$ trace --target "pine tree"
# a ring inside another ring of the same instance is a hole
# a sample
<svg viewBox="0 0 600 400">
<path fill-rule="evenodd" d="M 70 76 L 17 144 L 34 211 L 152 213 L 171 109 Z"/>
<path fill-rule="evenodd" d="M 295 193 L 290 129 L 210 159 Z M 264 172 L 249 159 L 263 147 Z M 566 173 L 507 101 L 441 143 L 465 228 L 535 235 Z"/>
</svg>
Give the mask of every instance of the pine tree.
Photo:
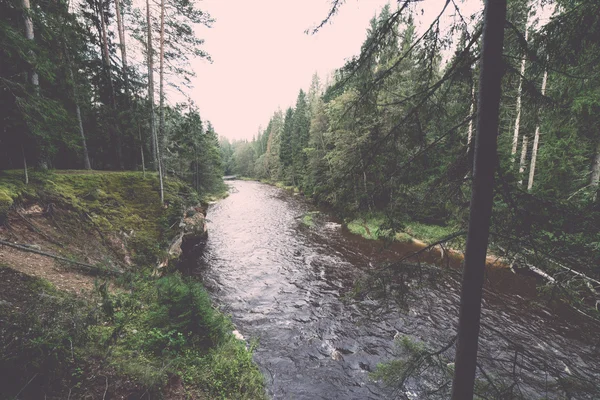
<svg viewBox="0 0 600 400">
<path fill-rule="evenodd" d="M 310 125 L 308 105 L 305 92 L 300 89 L 297 99 L 292 121 L 292 135 L 291 139 L 292 151 L 292 176 L 294 183 L 303 189 L 305 185 L 302 176 L 306 168 L 307 162 L 307 157 L 304 149 L 308 146 Z"/>
</svg>

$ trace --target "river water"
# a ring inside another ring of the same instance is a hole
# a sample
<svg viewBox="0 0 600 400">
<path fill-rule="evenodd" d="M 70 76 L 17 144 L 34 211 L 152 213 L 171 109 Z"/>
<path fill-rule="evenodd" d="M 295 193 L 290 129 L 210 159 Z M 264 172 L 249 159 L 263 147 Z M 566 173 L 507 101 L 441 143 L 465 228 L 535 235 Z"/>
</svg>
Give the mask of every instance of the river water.
<svg viewBox="0 0 600 400">
<path fill-rule="evenodd" d="M 239 332 L 248 340 L 258 340 L 255 359 L 266 378 L 268 395 L 274 399 L 356 399 L 429 398 L 427 391 L 448 381 L 434 372 L 425 372 L 408 380 L 406 390 L 395 390 L 373 380 L 369 374 L 380 363 L 392 359 L 397 351 L 394 338 L 405 336 L 435 351 L 450 342 L 455 335 L 459 294 L 456 269 L 436 280 L 405 275 L 401 286 L 412 292 L 405 304 L 385 301 L 367 292 L 354 296 L 357 280 L 386 260 L 396 259 L 417 249 L 415 245 L 403 245 L 382 249 L 382 245 L 348 233 L 336 220 L 325 213 L 315 214 L 313 227 L 302 223 L 302 216 L 316 208 L 302 198 L 271 186 L 255 182 L 233 181 L 229 197 L 211 206 L 208 211 L 209 237 L 197 270 L 220 307 L 231 316 Z M 596 382 L 600 381 L 600 346 L 598 327 L 559 307 L 552 308 L 536 302 L 534 281 L 531 277 L 517 276 L 507 270 L 491 269 L 487 275 L 482 318 L 483 325 L 480 343 L 480 363 L 487 376 L 493 378 L 498 392 L 505 390 L 505 398 L 600 398 L 594 394 Z M 451 346 L 443 355 L 451 361 L 455 349 Z M 485 383 L 485 376 L 478 372 L 480 381 Z"/>
</svg>

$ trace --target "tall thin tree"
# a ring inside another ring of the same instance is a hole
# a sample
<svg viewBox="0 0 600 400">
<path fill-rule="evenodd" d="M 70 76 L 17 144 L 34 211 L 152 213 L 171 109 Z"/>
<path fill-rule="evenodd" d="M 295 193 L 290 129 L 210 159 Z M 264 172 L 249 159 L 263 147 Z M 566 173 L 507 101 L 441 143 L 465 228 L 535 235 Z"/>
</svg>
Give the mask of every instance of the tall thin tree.
<svg viewBox="0 0 600 400">
<path fill-rule="evenodd" d="M 155 169 L 158 172 L 160 188 L 160 195 L 161 203 L 164 203 L 164 193 L 162 169 L 160 158 L 160 152 L 156 129 L 155 123 L 154 100 L 154 80 L 153 73 L 154 75 L 152 29 L 152 22 L 151 15 L 150 0 L 146 0 L 147 14 L 147 56 L 148 78 L 148 96 L 151 110 L 150 115 L 151 140 L 152 144 Z"/>
<path fill-rule="evenodd" d="M 479 84 L 478 110 L 473 170 L 472 192 L 464 267 L 462 282 L 454 378 L 452 392 L 452 400 L 464 400 L 473 398 L 481 312 L 482 290 L 493 201 L 494 178 L 497 162 L 497 144 L 501 82 L 504 69 L 502 55 L 507 4 L 506 0 L 487 0 L 485 4 L 480 78 Z"/>
<path fill-rule="evenodd" d="M 593 191 L 593 200 L 596 201 L 598 197 L 597 194 L 600 181 L 600 140 L 598 140 L 594 162 L 592 166 L 591 177 L 590 182 L 590 186 Z"/>
<path fill-rule="evenodd" d="M 539 122 L 536 125 L 532 150 L 531 162 L 529 172 L 529 178 L 527 190 L 531 192 L 534 182 L 535 170 L 539 145 L 540 135 L 540 127 Z M 548 73 L 546 68 L 543 77 L 541 92 L 542 96 L 544 96 L 546 91 L 547 79 Z"/>
<path fill-rule="evenodd" d="M 34 31 L 33 22 L 30 15 L 31 11 L 30 0 L 22 0 L 24 13 L 25 33 L 25 38 L 33 42 L 35 40 L 34 35 Z M 35 92 L 39 95 L 39 76 L 34 67 L 32 66 L 28 72 L 28 78 L 30 83 L 33 87 Z M 29 180 L 26 157 L 24 149 L 24 145 L 22 143 L 21 147 L 23 160 L 24 176 L 25 183 L 28 184 Z M 32 49 L 29 53 L 33 61 L 35 56 Z"/>
<path fill-rule="evenodd" d="M 116 12 L 117 24 L 119 39 L 119 46 L 121 53 L 122 64 L 123 70 L 123 76 L 126 94 L 129 99 L 129 89 L 128 66 L 128 62 L 127 58 L 126 45 L 125 30 L 123 18 L 121 11 L 121 7 L 120 0 L 115 0 L 115 8 Z"/>
<path fill-rule="evenodd" d="M 521 61 L 519 82 L 517 96 L 516 108 L 517 114 L 516 114 L 514 131 L 512 145 L 511 153 L 513 162 L 517 161 L 516 160 L 516 154 L 517 152 L 519 135 L 522 103 L 522 90 L 524 74 L 525 74 L 526 60 L 525 52 L 524 51 Z M 527 43 L 528 37 L 528 32 L 527 21 L 526 19 L 525 34 L 525 43 Z"/>
<path fill-rule="evenodd" d="M 158 140 L 159 146 L 165 141 L 165 124 L 164 101 L 165 94 L 164 93 L 164 61 L 165 27 L 165 0 L 161 0 L 160 7 L 160 35 L 159 73 L 159 138 Z"/>
<path fill-rule="evenodd" d="M 110 54 L 109 48 L 107 28 L 105 19 L 104 0 L 99 0 L 97 5 L 98 7 L 98 17 L 100 21 L 101 39 L 102 50 L 105 73 L 109 89 L 109 99 L 111 115 L 111 121 L 109 122 L 109 126 L 111 138 L 115 146 L 116 158 L 117 163 L 120 169 L 124 169 L 122 153 L 122 147 L 121 134 L 118 128 L 118 122 L 116 96 L 113 80 L 112 81 Z"/>
</svg>

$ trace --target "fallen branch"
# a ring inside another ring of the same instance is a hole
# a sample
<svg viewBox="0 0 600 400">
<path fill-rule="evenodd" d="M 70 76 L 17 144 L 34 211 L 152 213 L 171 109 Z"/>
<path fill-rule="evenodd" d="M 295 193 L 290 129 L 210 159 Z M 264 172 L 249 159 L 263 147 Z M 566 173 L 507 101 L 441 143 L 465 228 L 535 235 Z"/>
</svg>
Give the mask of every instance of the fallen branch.
<svg viewBox="0 0 600 400">
<path fill-rule="evenodd" d="M 37 227 L 23 215 L 19 212 L 17 211 L 16 213 L 28 226 L 45 239 L 49 242 L 64 248 L 63 244 L 51 238 L 42 231 Z"/>
<path fill-rule="evenodd" d="M 22 251 L 29 252 L 47 257 L 53 258 L 58 260 L 76 265 L 92 271 L 108 273 L 108 274 L 117 275 L 122 273 L 122 271 L 115 269 L 103 269 L 97 266 L 69 259 L 49 253 L 38 250 L 22 245 L 0 240 L 0 245 L 8 246 Z"/>
</svg>

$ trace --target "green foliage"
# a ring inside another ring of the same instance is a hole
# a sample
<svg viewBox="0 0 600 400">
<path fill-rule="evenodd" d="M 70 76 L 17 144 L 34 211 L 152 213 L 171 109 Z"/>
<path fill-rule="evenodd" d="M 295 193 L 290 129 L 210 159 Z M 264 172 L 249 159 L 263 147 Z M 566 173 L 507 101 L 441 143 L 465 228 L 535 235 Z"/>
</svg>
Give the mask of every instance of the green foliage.
<svg viewBox="0 0 600 400">
<path fill-rule="evenodd" d="M 368 239 L 392 239 L 402 242 L 410 242 L 413 238 L 421 240 L 427 243 L 434 243 L 456 232 L 456 228 L 425 224 L 411 221 L 403 222 L 401 226 L 397 226 L 391 229 L 389 218 L 382 214 L 375 214 L 371 213 L 359 218 L 354 219 L 346 224 L 350 232 L 360 235 Z"/>
<path fill-rule="evenodd" d="M 171 340 L 174 333 L 178 335 L 183 334 L 183 338 L 202 348 L 218 345 L 226 336 L 227 332 L 232 330 L 232 326 L 218 313 L 212 307 L 210 299 L 203 287 L 199 283 L 192 281 L 185 281 L 180 277 L 175 275 L 162 278 L 156 283 L 157 295 L 157 308 L 150 313 L 150 324 L 154 326 L 169 326 L 168 332 L 163 331 Z"/>
<path fill-rule="evenodd" d="M 9 299 L 8 303 L 0 307 L 0 318 L 4 323 L 0 325 L 0 369 L 3 373 L 0 389 L 0 398 L 11 398 L 25 386 L 28 380 L 35 375 L 39 383 L 28 389 L 34 392 L 24 392 L 24 396 L 36 397 L 36 388 L 40 382 L 45 382 L 48 386 L 59 385 L 64 376 L 70 376 L 76 370 L 76 360 L 79 356 L 81 347 L 85 345 L 89 339 L 87 328 L 97 322 L 99 317 L 98 310 L 82 299 L 73 297 L 55 289 L 53 285 L 41 279 L 25 276 L 0 265 L 0 270 L 6 282 L 3 286 L 4 293 Z M 17 306 L 20 310 L 15 312 Z"/>
<path fill-rule="evenodd" d="M 315 214 L 316 215 L 320 213 L 317 211 L 313 211 L 311 212 L 307 212 L 307 213 L 303 215 L 301 220 L 303 224 L 309 227 L 313 227 L 315 225 L 314 218 Z"/>
<path fill-rule="evenodd" d="M 243 343 L 234 338 L 231 333 L 233 326 L 229 320 L 212 306 L 209 296 L 199 282 L 176 275 L 170 275 L 155 280 L 138 276 L 133 282 L 133 292 L 112 294 L 107 292 L 103 302 L 108 302 L 113 312 L 109 312 L 111 323 L 110 327 L 98 326 L 92 329 L 94 340 L 99 343 L 106 343 L 111 349 L 109 361 L 115 368 L 149 388 L 158 391 L 165 385 L 170 374 L 179 375 L 190 390 L 200 390 L 208 393 L 215 398 L 240 398 L 255 399 L 264 397 L 262 376 L 252 361 L 252 348 L 249 352 Z M 106 350 L 102 346 L 94 351 L 102 353 Z"/>
<path fill-rule="evenodd" d="M 1 192 L 0 190 L 0 223 L 3 223 L 10 208 L 13 204 L 13 199 L 6 191 L 2 190 Z"/>
</svg>

